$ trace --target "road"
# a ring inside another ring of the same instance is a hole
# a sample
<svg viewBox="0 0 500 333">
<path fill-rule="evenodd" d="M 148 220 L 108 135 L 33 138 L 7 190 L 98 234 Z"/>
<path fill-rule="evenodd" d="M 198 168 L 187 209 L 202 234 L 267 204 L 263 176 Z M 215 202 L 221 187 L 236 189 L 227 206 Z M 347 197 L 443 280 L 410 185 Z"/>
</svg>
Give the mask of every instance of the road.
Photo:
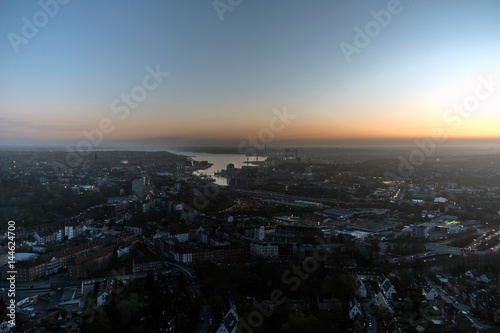
<svg viewBox="0 0 500 333">
<path fill-rule="evenodd" d="M 373 304 L 373 299 L 375 298 L 375 294 L 371 287 L 371 286 L 368 282 L 366 285 L 370 298 L 370 300 L 361 303 L 363 307 L 367 317 L 366 324 L 367 333 L 376 333 L 377 331 L 377 320 L 376 316 L 372 313 L 371 305 Z"/>
<path fill-rule="evenodd" d="M 390 262 L 397 263 L 403 258 L 410 260 L 423 259 L 428 257 L 432 257 L 438 255 L 481 255 L 489 253 L 489 251 L 477 251 L 473 253 L 462 253 L 459 248 L 448 246 L 449 245 L 431 243 L 426 245 L 427 252 L 420 253 L 409 255 L 399 258 L 394 258 L 390 260 Z"/>
<path fill-rule="evenodd" d="M 210 306 L 207 304 L 203 304 L 200 311 L 199 321 L 195 331 L 195 333 L 200 333 L 207 332 L 207 331 L 211 325 L 211 317 L 209 316 L 210 312 Z"/>
<path fill-rule="evenodd" d="M 366 332 L 369 333 L 376 333 L 377 331 L 377 320 L 376 316 L 372 313 L 371 304 L 372 306 L 373 301 L 369 300 L 370 301 L 362 302 L 361 305 L 362 305 L 366 315 L 367 320 L 366 321 Z"/>
<path fill-rule="evenodd" d="M 175 267 L 178 268 L 183 271 L 188 275 L 190 279 L 193 279 L 194 277 L 192 273 L 186 268 L 176 263 L 170 261 L 166 261 L 165 259 L 164 263 L 167 267 L 168 266 L 170 265 Z"/>
<path fill-rule="evenodd" d="M 488 247 L 491 248 L 495 247 L 499 242 L 500 240 L 500 231 L 497 231 L 494 233 L 485 237 L 485 235 L 489 232 L 496 230 L 494 229 L 490 230 L 488 230 L 483 232 L 480 237 L 477 238 L 474 242 L 469 245 L 469 247 L 474 248 L 474 249 L 482 245 L 482 243 L 488 242 Z M 486 252 L 488 251 L 484 251 L 482 252 Z"/>
</svg>

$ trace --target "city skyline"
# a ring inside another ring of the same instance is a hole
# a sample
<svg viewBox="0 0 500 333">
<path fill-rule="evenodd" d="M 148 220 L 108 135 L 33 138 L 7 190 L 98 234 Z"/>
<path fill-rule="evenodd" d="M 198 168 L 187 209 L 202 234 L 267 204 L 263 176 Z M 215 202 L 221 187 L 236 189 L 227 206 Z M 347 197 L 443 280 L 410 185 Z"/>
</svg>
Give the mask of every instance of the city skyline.
<svg viewBox="0 0 500 333">
<path fill-rule="evenodd" d="M 186 3 L 170 1 L 135 2 L 70 2 L 42 1 L 27 3 L 1 3 L 0 8 L 2 43 L 0 50 L 2 78 L 0 87 L 4 96 L 0 102 L 0 139 L 2 145 L 67 145 L 88 138 L 85 134 L 101 130 L 103 146 L 129 143 L 171 145 L 235 145 L 269 127 L 276 110 L 286 110 L 294 119 L 272 133 L 272 143 L 321 145 L 349 143 L 407 143 L 416 138 L 430 138 L 437 129 L 450 139 L 497 139 L 500 116 L 496 111 L 500 100 L 499 47 L 496 41 L 500 25 L 495 15 L 498 4 L 493 1 L 430 4 L 420 1 L 386 1 L 347 3 L 323 1 L 305 4 L 297 1 L 274 3 L 245 1 L 232 6 L 225 1 Z"/>
</svg>

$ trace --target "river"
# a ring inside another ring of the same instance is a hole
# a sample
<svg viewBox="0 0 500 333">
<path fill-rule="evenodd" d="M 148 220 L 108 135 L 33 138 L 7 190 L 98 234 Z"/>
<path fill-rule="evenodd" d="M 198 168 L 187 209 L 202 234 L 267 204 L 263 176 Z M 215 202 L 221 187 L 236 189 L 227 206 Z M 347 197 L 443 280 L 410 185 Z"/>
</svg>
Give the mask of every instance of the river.
<svg viewBox="0 0 500 333">
<path fill-rule="evenodd" d="M 197 161 L 207 161 L 213 164 L 210 168 L 193 172 L 197 175 L 205 174 L 210 176 L 215 179 L 215 183 L 221 186 L 227 186 L 227 178 L 220 176 L 215 176 L 215 172 L 226 169 L 228 164 L 231 163 L 237 168 L 241 168 L 246 160 L 246 156 L 241 154 L 216 154 L 197 152 L 189 152 L 179 151 L 174 153 L 182 155 L 190 156 Z M 252 158 L 253 161 L 256 158 Z"/>
</svg>

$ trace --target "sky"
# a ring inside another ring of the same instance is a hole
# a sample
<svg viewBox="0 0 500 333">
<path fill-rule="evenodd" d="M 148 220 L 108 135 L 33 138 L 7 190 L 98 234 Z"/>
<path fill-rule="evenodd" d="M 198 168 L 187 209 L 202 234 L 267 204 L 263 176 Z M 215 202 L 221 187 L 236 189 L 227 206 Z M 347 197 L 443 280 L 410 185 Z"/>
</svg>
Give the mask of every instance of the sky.
<svg viewBox="0 0 500 333">
<path fill-rule="evenodd" d="M 95 147 L 123 143 L 179 145 L 237 145 L 253 136 L 273 145 L 307 143 L 367 142 L 429 138 L 437 131 L 449 138 L 500 138 L 500 42 L 499 1 L 455 1 L 393 0 L 389 1 L 279 0 L 199 0 L 101 1 L 100 0 L 0 1 L 0 145 L 62 145 L 89 140 Z M 274 119 L 286 109 L 287 119 Z"/>
</svg>

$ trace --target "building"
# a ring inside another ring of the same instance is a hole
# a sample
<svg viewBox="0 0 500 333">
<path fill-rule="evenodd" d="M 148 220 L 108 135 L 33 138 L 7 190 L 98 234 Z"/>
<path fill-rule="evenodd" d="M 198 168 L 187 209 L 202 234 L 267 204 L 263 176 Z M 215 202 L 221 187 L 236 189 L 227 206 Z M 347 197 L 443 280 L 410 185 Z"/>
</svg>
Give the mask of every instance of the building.
<svg viewBox="0 0 500 333">
<path fill-rule="evenodd" d="M 349 302 L 349 317 L 352 321 L 357 315 L 363 316 L 362 307 L 360 303 L 358 302 L 356 298 L 353 299 L 353 300 Z"/>
<path fill-rule="evenodd" d="M 268 258 L 274 258 L 278 257 L 279 253 L 279 248 L 277 244 L 255 242 L 254 242 L 250 244 L 250 254 L 253 256 L 260 256 Z"/>
<path fill-rule="evenodd" d="M 52 232 L 51 230 L 45 229 L 34 233 L 33 237 L 34 237 L 39 245 L 44 245 L 56 241 L 56 233 Z"/>
<path fill-rule="evenodd" d="M 187 231 L 173 231 L 169 233 L 168 233 L 167 237 L 169 238 L 173 238 L 177 239 L 178 242 L 181 243 L 189 241 L 189 232 Z"/>
<path fill-rule="evenodd" d="M 412 226 L 411 229 L 411 233 L 412 237 L 416 238 L 425 239 L 429 237 L 429 227 L 425 225 L 420 225 L 416 226 Z"/>
<path fill-rule="evenodd" d="M 185 243 L 181 244 L 174 244 L 169 250 L 170 253 L 177 262 L 184 264 L 188 264 L 197 263 L 210 260 L 217 263 L 233 262 L 245 255 L 245 250 L 243 247 L 236 245 L 209 247 L 201 248 L 192 243 Z"/>
<path fill-rule="evenodd" d="M 470 293 L 470 303 L 472 307 L 477 309 L 479 307 L 479 303 L 484 301 L 487 302 L 495 302 L 495 300 L 493 296 L 489 292 L 484 289 L 480 289 Z"/>
<path fill-rule="evenodd" d="M 392 300 L 392 296 L 397 293 L 394 287 L 386 277 L 382 274 L 383 275 L 380 275 L 378 279 L 378 283 L 380 290 L 384 296 L 387 300 Z"/>
<path fill-rule="evenodd" d="M 65 226 L 64 229 L 64 234 L 67 239 L 70 240 L 80 235 L 80 227 L 78 226 Z"/>
<path fill-rule="evenodd" d="M 470 269 L 472 270 L 468 270 L 464 275 L 467 277 L 472 278 L 477 278 L 481 275 L 474 269 Z"/>
<path fill-rule="evenodd" d="M 223 321 L 217 330 L 216 333 L 236 333 L 237 331 L 238 325 L 239 323 L 237 310 L 235 305 L 231 302 L 230 303 L 230 308 L 226 314 L 223 319 Z"/>
<path fill-rule="evenodd" d="M 132 267 L 133 269 L 133 273 L 146 272 L 157 270 L 161 270 L 163 267 L 163 262 L 161 257 L 159 256 L 142 256 L 144 257 L 139 257 L 133 258 Z"/>
<path fill-rule="evenodd" d="M 363 281 L 377 281 L 378 279 L 382 274 L 381 270 L 376 268 L 375 269 L 357 268 L 353 270 L 353 274 Z"/>
<path fill-rule="evenodd" d="M 59 261 L 56 257 L 52 257 L 46 264 L 46 275 L 50 275 L 55 274 L 58 272 L 59 268 Z"/>
<path fill-rule="evenodd" d="M 75 259 L 68 267 L 68 276 L 72 279 L 78 279 L 85 278 L 94 272 L 101 270 L 106 268 L 111 260 L 113 255 L 113 251 L 112 247 L 107 247 L 100 250 Z"/>
<path fill-rule="evenodd" d="M 103 306 L 106 302 L 109 296 L 108 292 L 104 291 L 105 292 L 100 292 L 98 297 L 97 298 L 96 303 L 98 307 Z"/>
<path fill-rule="evenodd" d="M 428 301 L 430 300 L 434 300 L 439 294 L 435 287 L 431 284 L 430 283 L 426 283 L 422 288 L 422 294 Z"/>
<path fill-rule="evenodd" d="M 103 244 L 100 238 L 92 241 L 67 249 L 57 252 L 55 256 L 59 261 L 59 268 L 66 268 L 68 264 L 78 257 L 83 256 L 91 252 L 96 251 L 102 248 Z"/>
<path fill-rule="evenodd" d="M 472 323 L 466 314 L 459 310 L 452 320 L 452 323 L 456 326 L 458 330 L 470 330 L 472 326 Z"/>
<path fill-rule="evenodd" d="M 479 276 L 478 279 L 479 281 L 487 283 L 491 283 L 495 281 L 497 276 L 494 274 L 490 272 L 488 273 L 486 273 Z"/>
<path fill-rule="evenodd" d="M 378 292 L 373 299 L 375 305 L 381 309 L 385 311 L 386 310 L 392 313 L 394 313 L 394 310 L 382 293 L 383 292 Z"/>
<path fill-rule="evenodd" d="M 46 272 L 46 262 L 40 257 L 30 260 L 20 261 L 16 263 L 17 275 L 16 280 L 22 282 L 28 282 L 33 281 L 38 278 L 45 276 Z"/>
<path fill-rule="evenodd" d="M 359 276 L 356 276 L 357 279 L 356 280 L 354 288 L 355 290 L 356 295 L 362 299 L 367 298 L 368 292 L 366 287 L 362 280 L 361 280 Z"/>
</svg>

